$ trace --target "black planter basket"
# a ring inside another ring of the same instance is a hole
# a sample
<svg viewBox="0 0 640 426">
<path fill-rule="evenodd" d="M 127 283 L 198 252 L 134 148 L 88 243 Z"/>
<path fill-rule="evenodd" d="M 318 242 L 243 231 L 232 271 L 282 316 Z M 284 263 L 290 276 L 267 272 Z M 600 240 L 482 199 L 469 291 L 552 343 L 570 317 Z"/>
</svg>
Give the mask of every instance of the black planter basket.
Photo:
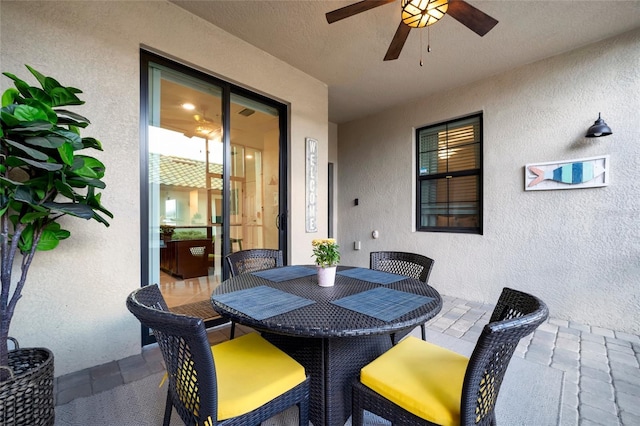
<svg viewBox="0 0 640 426">
<path fill-rule="evenodd" d="M 10 426 L 54 425 L 55 411 L 53 391 L 54 369 L 54 360 L 53 353 L 45 348 L 17 348 L 9 352 L 9 366 L 13 373 L 11 378 L 6 381 L 0 383 L 0 425 Z"/>
</svg>

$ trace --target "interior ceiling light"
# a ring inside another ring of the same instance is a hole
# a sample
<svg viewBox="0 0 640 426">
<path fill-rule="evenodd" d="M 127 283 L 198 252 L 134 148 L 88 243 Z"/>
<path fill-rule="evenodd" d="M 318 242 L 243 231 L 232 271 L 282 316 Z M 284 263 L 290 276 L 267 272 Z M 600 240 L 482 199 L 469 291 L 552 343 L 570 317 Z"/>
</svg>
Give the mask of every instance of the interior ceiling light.
<svg viewBox="0 0 640 426">
<path fill-rule="evenodd" d="M 422 28 L 435 23 L 445 15 L 448 9 L 449 1 L 447 0 L 402 0 L 402 21 L 411 28 Z"/>
<path fill-rule="evenodd" d="M 187 110 L 195 110 L 195 105 L 187 102 L 188 103 L 184 103 L 180 106 L 183 106 L 181 107 Z"/>
</svg>

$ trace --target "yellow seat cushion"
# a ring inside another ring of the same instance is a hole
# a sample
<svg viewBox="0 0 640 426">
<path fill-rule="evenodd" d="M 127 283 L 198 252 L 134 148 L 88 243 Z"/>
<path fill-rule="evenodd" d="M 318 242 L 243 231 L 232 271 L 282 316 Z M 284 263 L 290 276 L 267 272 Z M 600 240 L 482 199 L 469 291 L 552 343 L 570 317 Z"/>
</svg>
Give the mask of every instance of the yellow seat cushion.
<svg viewBox="0 0 640 426">
<path fill-rule="evenodd" d="M 304 367 L 256 333 L 250 333 L 211 347 L 216 369 L 218 390 L 218 417 L 219 421 L 247 413 L 261 406 L 303 382 L 306 378 Z"/>
<path fill-rule="evenodd" d="M 425 341 L 409 336 L 362 369 L 360 379 L 363 384 L 397 405 L 421 418 L 443 426 L 460 425 L 460 404 L 464 377 L 469 360 L 467 357 Z"/>
</svg>

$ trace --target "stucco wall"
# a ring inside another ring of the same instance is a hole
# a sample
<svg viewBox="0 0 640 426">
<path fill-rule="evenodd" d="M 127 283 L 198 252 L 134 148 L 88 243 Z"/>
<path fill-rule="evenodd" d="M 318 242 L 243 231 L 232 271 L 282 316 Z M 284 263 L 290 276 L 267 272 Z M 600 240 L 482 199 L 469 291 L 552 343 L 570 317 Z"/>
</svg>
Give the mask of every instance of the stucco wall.
<svg viewBox="0 0 640 426">
<path fill-rule="evenodd" d="M 637 177 L 640 163 L 640 30 L 532 64 L 458 89 L 413 101 L 376 115 L 339 126 L 339 163 L 360 166 L 340 168 L 339 241 L 343 249 L 343 263 L 368 267 L 369 251 L 398 250 L 422 253 L 436 260 L 430 282 L 444 294 L 485 302 L 495 302 L 502 287 L 507 286 L 532 292 L 547 301 L 553 317 L 640 334 L 640 181 Z M 484 235 L 414 232 L 414 128 L 466 115 L 478 111 L 484 111 Z M 524 192 L 524 165 L 528 163 L 575 159 L 606 154 L 611 156 L 611 184 L 604 188 Z M 587 128 L 598 118 L 598 111 L 612 129 L 614 135 L 593 139 L 584 138 Z M 353 251 L 353 241 L 362 240 L 362 251 Z M 380 238 L 375 240 L 370 237 L 373 230 L 379 230 Z M 353 198 L 359 198 L 359 206 L 353 206 Z"/>
<path fill-rule="evenodd" d="M 140 352 L 140 330 L 138 321 L 126 310 L 125 299 L 128 293 L 140 285 L 139 136 L 140 109 L 139 94 L 139 48 L 144 45 L 271 97 L 290 104 L 290 222 L 292 263 L 309 263 L 313 234 L 304 233 L 304 137 L 311 136 L 320 142 L 320 164 L 326 164 L 328 136 L 326 85 L 167 2 L 162 1 L 122 2 L 24 2 L 2 1 L 0 5 L 1 70 L 11 72 L 34 83 L 23 64 L 28 64 L 66 85 L 81 88 L 86 105 L 77 110 L 93 122 L 84 135 L 94 136 L 103 142 L 105 152 L 97 155 L 107 165 L 103 203 L 116 216 L 108 229 L 94 222 L 66 221 L 73 236 L 53 252 L 39 254 L 33 264 L 23 298 L 18 305 L 11 332 L 25 346 L 46 346 L 56 355 L 55 373 L 60 375 L 128 356 Z M 326 231 L 326 202 L 321 202 L 318 210 L 321 233 Z M 0 90 L 9 87 L 11 80 L 1 77 Z M 326 200 L 326 186 L 320 191 L 320 200 Z M 326 181 L 326 171 L 319 181 Z"/>
</svg>

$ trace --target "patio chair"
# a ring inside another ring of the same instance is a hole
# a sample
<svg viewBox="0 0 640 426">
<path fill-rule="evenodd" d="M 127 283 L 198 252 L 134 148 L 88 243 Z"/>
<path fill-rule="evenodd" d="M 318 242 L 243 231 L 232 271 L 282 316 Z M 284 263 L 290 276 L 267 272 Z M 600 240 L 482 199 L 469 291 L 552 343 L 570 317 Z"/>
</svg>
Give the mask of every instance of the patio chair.
<svg viewBox="0 0 640 426">
<path fill-rule="evenodd" d="M 300 426 L 308 426 L 309 390 L 309 378 L 305 373 L 304 367 L 256 333 L 252 333 L 210 347 L 203 319 L 177 314 L 169 311 L 157 285 L 149 285 L 132 292 L 127 299 L 127 307 L 142 323 L 153 331 L 162 353 L 168 376 L 168 390 L 163 425 L 169 425 L 173 407 L 186 425 L 236 425 L 259 424 L 294 405 L 298 405 Z"/>
<path fill-rule="evenodd" d="M 283 266 L 283 255 L 281 250 L 269 249 L 248 249 L 232 253 L 226 256 L 230 271 L 232 277 L 242 274 Z M 231 320 L 230 339 L 233 339 L 235 334 L 235 322 Z"/>
<path fill-rule="evenodd" d="M 506 370 L 520 339 L 534 331 L 548 316 L 547 306 L 537 297 L 508 288 L 504 288 L 488 324 L 484 327 L 470 358 L 411 336 L 396 345 L 361 370 L 360 379 L 353 383 L 352 413 L 354 426 L 362 425 L 364 409 L 390 421 L 395 425 L 495 425 L 495 405 Z"/>
<path fill-rule="evenodd" d="M 419 280 L 427 284 L 434 263 L 434 259 L 418 254 L 403 252 L 389 251 L 370 252 L 370 269 L 408 276 Z M 392 344 L 396 344 L 398 341 L 411 332 L 411 330 L 406 330 L 391 334 Z M 420 324 L 422 340 L 425 340 L 426 336 L 425 324 Z"/>
</svg>

